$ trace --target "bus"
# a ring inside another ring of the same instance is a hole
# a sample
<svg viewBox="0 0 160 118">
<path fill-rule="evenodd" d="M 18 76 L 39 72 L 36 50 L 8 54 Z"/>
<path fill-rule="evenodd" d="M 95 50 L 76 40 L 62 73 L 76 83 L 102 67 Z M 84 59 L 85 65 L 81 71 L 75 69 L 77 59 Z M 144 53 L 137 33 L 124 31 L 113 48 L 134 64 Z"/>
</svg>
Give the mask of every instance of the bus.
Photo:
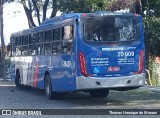
<svg viewBox="0 0 160 118">
<path fill-rule="evenodd" d="M 145 81 L 145 49 L 144 42 L 142 18 L 140 15 L 128 13 L 100 12 L 94 13 L 74 13 L 64 14 L 44 21 L 40 26 L 18 32 L 11 34 L 10 42 L 11 44 L 11 61 L 10 78 L 15 81 L 15 84 L 18 89 L 27 89 L 34 87 L 41 89 L 44 89 L 45 97 L 48 99 L 56 99 L 63 98 L 66 93 L 79 91 L 88 92 L 93 97 L 107 97 L 109 90 L 122 90 L 124 91 L 138 88 L 144 85 Z"/>
</svg>

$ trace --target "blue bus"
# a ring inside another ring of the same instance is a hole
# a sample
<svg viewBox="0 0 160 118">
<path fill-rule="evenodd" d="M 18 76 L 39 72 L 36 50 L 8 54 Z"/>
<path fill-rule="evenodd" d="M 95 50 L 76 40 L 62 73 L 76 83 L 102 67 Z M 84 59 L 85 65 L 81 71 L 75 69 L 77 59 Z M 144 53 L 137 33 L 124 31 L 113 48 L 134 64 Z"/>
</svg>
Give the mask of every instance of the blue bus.
<svg viewBox="0 0 160 118">
<path fill-rule="evenodd" d="M 11 69 L 10 75 L 11 79 L 15 81 L 15 84 L 18 89 L 28 89 L 32 87 L 43 89 L 47 99 L 55 99 L 64 97 L 65 93 L 79 91 L 89 92 L 92 97 L 106 97 L 109 93 L 109 89 L 120 90 L 129 90 L 138 88 L 144 85 L 145 79 L 145 51 L 143 31 L 142 18 L 140 15 L 128 13 L 96 12 L 98 13 L 76 13 L 66 14 L 52 18 L 43 22 L 40 26 L 18 32 L 12 34 L 10 39 L 11 45 Z"/>
</svg>

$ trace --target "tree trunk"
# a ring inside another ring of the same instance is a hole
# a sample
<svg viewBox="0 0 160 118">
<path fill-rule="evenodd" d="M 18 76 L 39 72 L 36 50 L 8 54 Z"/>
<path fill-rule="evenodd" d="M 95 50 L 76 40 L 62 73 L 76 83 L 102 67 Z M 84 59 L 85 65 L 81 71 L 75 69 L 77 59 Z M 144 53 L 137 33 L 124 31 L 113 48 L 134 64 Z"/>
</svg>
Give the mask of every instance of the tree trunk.
<svg viewBox="0 0 160 118">
<path fill-rule="evenodd" d="M 52 0 L 52 12 L 50 18 L 55 17 L 58 9 L 57 6 L 57 0 Z"/>
<path fill-rule="evenodd" d="M 22 1 L 23 7 L 25 11 L 28 21 L 29 28 L 36 27 L 36 26 L 33 20 L 32 14 L 32 10 L 27 8 L 25 1 Z"/>
<path fill-rule="evenodd" d="M 6 71 L 5 58 L 5 54 L 4 49 L 5 51 L 5 46 L 3 32 L 3 0 L 0 0 L 0 28 L 1 42 L 1 50 L 2 48 L 1 53 L 1 57 L 3 68 L 3 73 L 2 71 L 3 75 L 3 79 L 6 80 Z"/>
<path fill-rule="evenodd" d="M 49 1 L 50 0 L 45 0 L 45 2 L 43 6 L 43 17 L 42 21 L 45 21 L 46 19 L 46 14 L 47 8 Z"/>
<path fill-rule="evenodd" d="M 39 26 L 41 22 L 40 21 L 40 15 L 39 10 L 37 6 L 37 4 L 35 0 L 32 0 L 33 5 L 37 14 L 38 25 L 39 23 Z"/>
<path fill-rule="evenodd" d="M 113 1 L 112 2 L 111 7 L 109 9 L 112 11 L 121 10 L 122 9 L 129 8 L 132 13 L 136 13 L 142 15 L 142 7 L 141 0 L 115 0 Z"/>
<path fill-rule="evenodd" d="M 142 7 L 141 0 L 136 0 L 135 3 L 135 10 L 137 11 L 134 11 L 138 14 L 143 15 L 142 12 Z"/>
</svg>

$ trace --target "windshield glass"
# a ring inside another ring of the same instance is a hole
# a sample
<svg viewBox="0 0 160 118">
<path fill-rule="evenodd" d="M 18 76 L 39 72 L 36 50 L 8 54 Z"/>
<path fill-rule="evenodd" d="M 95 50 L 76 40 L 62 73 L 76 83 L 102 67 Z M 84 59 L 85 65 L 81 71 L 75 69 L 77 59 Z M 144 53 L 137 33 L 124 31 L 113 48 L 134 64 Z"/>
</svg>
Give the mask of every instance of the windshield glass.
<svg viewBox="0 0 160 118">
<path fill-rule="evenodd" d="M 86 17 L 84 21 L 84 36 L 86 41 L 121 41 L 130 41 L 137 40 L 139 36 L 139 29 L 140 25 L 138 21 L 138 18 L 129 16 L 117 16 L 113 17 L 114 16 L 110 17 Z"/>
</svg>

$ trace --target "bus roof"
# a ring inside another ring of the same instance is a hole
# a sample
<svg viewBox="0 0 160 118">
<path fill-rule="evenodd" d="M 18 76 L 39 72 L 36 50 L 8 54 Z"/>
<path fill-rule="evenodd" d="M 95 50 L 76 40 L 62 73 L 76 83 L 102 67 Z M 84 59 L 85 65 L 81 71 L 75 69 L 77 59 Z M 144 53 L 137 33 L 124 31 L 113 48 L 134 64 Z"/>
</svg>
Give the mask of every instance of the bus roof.
<svg viewBox="0 0 160 118">
<path fill-rule="evenodd" d="M 110 12 L 98 11 L 100 12 L 90 13 L 76 13 L 62 14 L 61 16 L 57 16 L 49 19 L 41 23 L 42 24 L 38 26 L 33 28 L 27 29 L 17 32 L 16 32 L 12 34 L 11 33 L 11 37 L 13 36 L 17 36 L 19 35 L 32 33 L 43 30 L 49 27 L 56 25 L 58 22 L 67 20 L 68 19 L 73 19 L 80 18 L 82 16 L 91 16 L 89 17 L 96 16 L 106 16 L 110 15 L 108 16 L 118 15 L 133 16 L 133 14 L 131 13 L 124 13 Z M 64 23 L 66 22 L 61 22 Z"/>
</svg>

